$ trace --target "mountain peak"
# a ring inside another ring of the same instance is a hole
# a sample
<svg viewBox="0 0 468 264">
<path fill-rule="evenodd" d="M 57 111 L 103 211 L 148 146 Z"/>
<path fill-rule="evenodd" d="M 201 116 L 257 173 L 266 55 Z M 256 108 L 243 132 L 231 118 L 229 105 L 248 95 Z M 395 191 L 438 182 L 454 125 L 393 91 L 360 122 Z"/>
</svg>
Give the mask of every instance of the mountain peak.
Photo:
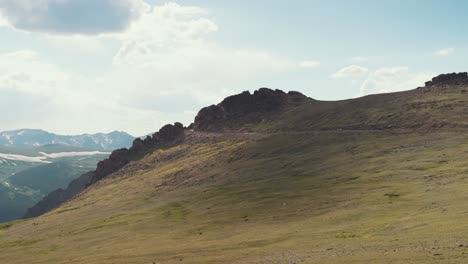
<svg viewBox="0 0 468 264">
<path fill-rule="evenodd" d="M 427 87 L 433 86 L 452 85 L 468 85 L 468 73 L 466 72 L 461 72 L 459 73 L 454 73 L 442 74 L 435 77 L 430 81 L 426 82 L 425 85 Z"/>
<path fill-rule="evenodd" d="M 36 129 L 25 128 L 21 129 L 14 130 L 8 131 L 4 131 L 0 133 L 18 134 L 20 135 L 23 134 L 41 134 L 48 133 L 47 131 L 40 129 Z"/>
</svg>

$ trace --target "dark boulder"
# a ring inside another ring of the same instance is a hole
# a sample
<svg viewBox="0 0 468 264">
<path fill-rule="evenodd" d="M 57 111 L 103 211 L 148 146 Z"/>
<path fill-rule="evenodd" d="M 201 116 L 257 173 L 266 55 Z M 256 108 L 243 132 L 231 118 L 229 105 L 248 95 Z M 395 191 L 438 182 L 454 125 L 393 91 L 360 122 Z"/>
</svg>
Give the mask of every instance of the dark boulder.
<svg viewBox="0 0 468 264">
<path fill-rule="evenodd" d="M 198 130 L 214 130 L 218 124 L 222 122 L 225 119 L 223 107 L 215 105 L 212 105 L 201 109 L 195 118 L 193 129 Z"/>
<path fill-rule="evenodd" d="M 156 133 L 152 136 L 158 141 L 171 142 L 181 137 L 184 133 L 184 129 L 182 124 L 178 123 L 174 124 L 176 125 L 166 125 L 159 130 L 160 131 Z"/>
</svg>

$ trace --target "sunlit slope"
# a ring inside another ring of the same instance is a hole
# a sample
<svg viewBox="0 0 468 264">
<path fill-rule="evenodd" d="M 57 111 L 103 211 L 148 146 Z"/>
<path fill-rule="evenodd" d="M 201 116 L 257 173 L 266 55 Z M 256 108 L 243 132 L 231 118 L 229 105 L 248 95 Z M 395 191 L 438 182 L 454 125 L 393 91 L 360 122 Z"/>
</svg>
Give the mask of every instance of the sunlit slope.
<svg viewBox="0 0 468 264">
<path fill-rule="evenodd" d="M 226 134 L 190 133 L 182 145 L 155 152 L 121 170 L 114 178 L 107 179 L 95 185 L 76 199 L 42 217 L 2 227 L 0 242 L 0 263 L 154 263 L 295 263 L 465 263 L 465 257 L 468 252 L 468 222 L 463 220 L 468 212 L 468 194 L 467 169 L 468 134 L 440 131 L 431 133 L 353 132 L 344 131 L 272 134 Z"/>
<path fill-rule="evenodd" d="M 317 101 L 295 92 L 285 92 L 263 88 L 253 93 L 246 92 L 226 98 L 219 104 L 204 108 L 199 112 L 191 129 L 185 129 L 185 140 L 150 145 L 142 154 L 112 175 L 102 174 L 85 192 L 53 211 L 38 218 L 4 225 L 1 229 L 0 244 L 0 263 L 240 263 L 465 263 L 468 255 L 468 224 L 464 219 L 468 212 L 468 130 L 466 124 L 468 113 L 468 73 L 437 76 L 424 87 L 411 91 L 332 102 Z M 146 144 L 137 140 L 133 145 Z"/>
</svg>

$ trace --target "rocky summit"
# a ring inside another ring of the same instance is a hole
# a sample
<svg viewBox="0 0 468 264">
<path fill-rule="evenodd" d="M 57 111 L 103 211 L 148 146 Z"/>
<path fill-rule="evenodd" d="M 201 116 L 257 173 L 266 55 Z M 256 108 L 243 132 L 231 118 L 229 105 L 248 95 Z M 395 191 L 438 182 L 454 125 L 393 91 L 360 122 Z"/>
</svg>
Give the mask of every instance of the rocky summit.
<svg viewBox="0 0 468 264">
<path fill-rule="evenodd" d="M 228 97 L 217 105 L 212 105 L 205 108 L 201 109 L 195 119 L 194 125 L 194 129 L 200 131 L 236 131 L 242 128 L 246 129 L 246 124 L 255 124 L 272 118 L 277 114 L 285 110 L 289 106 L 294 105 L 298 105 L 308 98 L 298 92 L 292 92 L 286 93 L 280 90 L 274 90 L 266 88 L 261 88 L 252 94 L 247 91 L 240 94 Z"/>
<path fill-rule="evenodd" d="M 454 73 L 444 74 L 434 77 L 432 80 L 425 83 L 426 87 L 437 86 L 445 85 L 448 86 L 457 86 L 461 85 L 468 86 L 468 73 L 466 72 L 462 72 L 460 73 Z"/>
</svg>

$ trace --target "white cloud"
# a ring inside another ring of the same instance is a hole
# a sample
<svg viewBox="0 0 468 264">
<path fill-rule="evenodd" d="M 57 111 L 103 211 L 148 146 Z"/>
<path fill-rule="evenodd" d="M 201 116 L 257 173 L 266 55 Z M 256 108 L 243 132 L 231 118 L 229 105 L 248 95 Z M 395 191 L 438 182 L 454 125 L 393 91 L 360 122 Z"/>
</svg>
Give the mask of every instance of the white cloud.
<svg viewBox="0 0 468 264">
<path fill-rule="evenodd" d="M 300 62 L 299 66 L 302 68 L 315 68 L 319 67 L 321 63 L 319 61 L 315 60 L 306 60 L 301 62 Z"/>
<path fill-rule="evenodd" d="M 409 68 L 405 66 L 400 66 L 396 67 L 386 67 L 380 68 L 371 73 L 368 77 L 362 84 L 360 88 L 360 96 L 364 95 L 380 93 L 384 93 L 402 91 L 414 89 L 420 86 L 423 86 L 425 82 L 432 79 L 436 74 L 428 72 L 418 72 L 414 73 L 410 72 Z"/>
<path fill-rule="evenodd" d="M 116 34 L 112 36 L 122 41 L 122 46 L 115 56 L 113 70 L 110 74 L 102 77 L 101 81 L 105 83 L 112 83 L 111 87 L 121 87 L 121 100 L 128 105 L 137 106 L 143 98 L 164 98 L 175 101 L 185 97 L 190 97 L 193 103 L 184 106 L 194 105 L 198 107 L 215 101 L 234 91 L 238 91 L 241 87 L 241 83 L 259 76 L 287 70 L 294 68 L 294 64 L 287 59 L 259 50 L 227 48 L 207 39 L 207 35 L 217 31 L 218 27 L 214 21 L 207 17 L 209 13 L 206 9 L 169 3 L 149 10 L 123 34 Z M 127 87 L 135 87 L 131 91 Z M 156 103 L 152 108 L 157 108 Z"/>
<path fill-rule="evenodd" d="M 206 44 L 203 38 L 206 34 L 217 31 L 218 27 L 214 22 L 204 16 L 209 12 L 199 7 L 183 6 L 173 3 L 170 3 L 147 10 L 139 19 L 133 23 L 127 31 L 121 34 L 115 34 L 114 37 L 124 42 L 114 59 L 114 63 L 118 65 L 141 65 L 154 62 L 163 64 L 158 59 L 154 57 L 155 53 L 162 54 L 173 54 L 181 48 L 191 47 L 194 48 L 199 48 Z M 164 65 L 169 65 L 172 61 L 166 61 Z"/>
<path fill-rule="evenodd" d="M 334 78 L 349 78 L 356 79 L 364 76 L 368 71 L 368 69 L 364 67 L 356 65 L 349 65 L 339 70 L 331 76 Z"/>
<path fill-rule="evenodd" d="M 7 18 L 5 18 L 0 12 L 0 27 L 10 27 L 10 23 L 9 23 Z"/>
<path fill-rule="evenodd" d="M 454 48 L 445 48 L 434 52 L 433 55 L 436 56 L 442 57 L 451 55 L 452 54 L 456 51 L 455 50 Z"/>
<path fill-rule="evenodd" d="M 264 85 L 259 81 L 258 87 L 246 87 L 245 83 L 252 83 L 258 80 L 264 80 L 281 72 L 297 69 L 297 62 L 260 50 L 225 47 L 207 37 L 218 30 L 218 26 L 211 18 L 208 10 L 197 7 L 169 3 L 160 6 L 148 7 L 125 31 L 94 36 L 79 36 L 73 35 L 51 36 L 41 33 L 52 47 L 59 47 L 65 52 L 76 53 L 76 41 L 90 53 L 96 52 L 96 56 L 101 55 L 102 49 L 107 47 L 116 48 L 114 56 L 103 73 L 96 77 L 84 76 L 55 64 L 33 51 L 23 51 L 0 55 L 0 89 L 15 89 L 15 96 L 40 95 L 50 110 L 47 115 L 33 113 L 29 119 L 13 120 L 9 119 L 8 126 L 3 129 L 23 127 L 38 127 L 61 133 L 76 133 L 117 130 L 125 130 L 135 135 L 143 135 L 159 129 L 164 124 L 179 121 L 186 123 L 193 121 L 194 116 L 200 107 L 217 102 L 225 96 L 250 88 L 254 89 Z"/>
</svg>

